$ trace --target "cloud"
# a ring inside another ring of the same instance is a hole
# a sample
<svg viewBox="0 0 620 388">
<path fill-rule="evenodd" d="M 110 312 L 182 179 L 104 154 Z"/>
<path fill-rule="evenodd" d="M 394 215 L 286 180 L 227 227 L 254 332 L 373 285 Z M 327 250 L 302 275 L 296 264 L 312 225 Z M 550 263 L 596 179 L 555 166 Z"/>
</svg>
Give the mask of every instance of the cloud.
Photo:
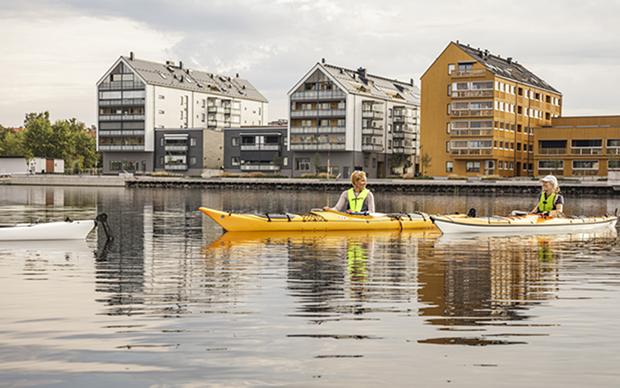
<svg viewBox="0 0 620 388">
<path fill-rule="evenodd" d="M 0 124 L 15 125 L 13 111 L 19 112 L 20 124 L 26 112 L 41 110 L 58 110 L 58 118 L 76 117 L 90 124 L 95 123 L 95 83 L 119 56 L 134 51 L 138 58 L 160 62 L 167 60 L 182 61 L 191 68 L 231 75 L 238 73 L 257 87 L 270 101 L 270 119 L 285 117 L 287 110 L 286 92 L 322 57 L 330 64 L 351 68 L 365 67 L 373 74 L 419 83 L 419 79 L 450 41 L 461 41 L 519 61 L 565 95 L 564 114 L 612 114 L 620 99 L 608 84 L 618 80 L 614 67 L 619 59 L 620 27 L 616 20 L 620 5 L 618 1 L 590 2 L 563 0 L 509 2 L 449 0 L 438 2 L 399 0 L 380 2 L 373 0 L 153 0 L 110 0 L 102 3 L 81 0 L 31 1 L 0 4 L 4 22 L 0 29 L 4 41 L 0 49 L 6 71 L 0 76 Z"/>
</svg>

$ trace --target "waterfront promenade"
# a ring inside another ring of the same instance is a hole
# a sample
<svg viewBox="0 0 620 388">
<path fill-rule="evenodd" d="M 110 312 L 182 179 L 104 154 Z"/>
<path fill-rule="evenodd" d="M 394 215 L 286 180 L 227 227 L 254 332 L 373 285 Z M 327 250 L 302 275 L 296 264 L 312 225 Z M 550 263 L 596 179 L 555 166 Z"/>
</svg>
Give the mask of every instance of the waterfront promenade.
<svg viewBox="0 0 620 388">
<path fill-rule="evenodd" d="M 48 186 L 88 186 L 140 188 L 160 188 L 183 189 L 195 188 L 204 189 L 217 189 L 224 188 L 245 190 L 246 189 L 263 190 L 293 190 L 300 191 L 309 190 L 340 191 L 350 188 L 350 182 L 344 179 L 336 180 L 291 178 L 287 179 L 265 178 L 187 178 L 139 176 L 41 175 L 16 175 L 0 180 L 1 184 Z M 518 195 L 539 193 L 541 189 L 540 183 L 536 180 L 524 178 L 501 180 L 482 180 L 478 179 L 460 180 L 434 179 L 407 180 L 403 179 L 369 179 L 368 188 L 373 191 L 378 192 L 436 193 Z M 577 195 L 590 195 L 611 196 L 620 195 L 620 182 L 613 182 L 589 180 L 561 180 L 560 185 L 563 193 Z"/>
</svg>

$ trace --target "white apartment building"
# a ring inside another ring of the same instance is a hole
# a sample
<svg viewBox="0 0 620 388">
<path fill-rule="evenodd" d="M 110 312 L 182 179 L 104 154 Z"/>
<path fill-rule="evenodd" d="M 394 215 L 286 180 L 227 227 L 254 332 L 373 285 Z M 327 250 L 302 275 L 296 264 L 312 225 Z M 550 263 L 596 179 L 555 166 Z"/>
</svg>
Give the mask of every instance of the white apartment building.
<svg viewBox="0 0 620 388">
<path fill-rule="evenodd" d="M 129 57 L 121 56 L 97 83 L 97 103 L 99 127 L 97 139 L 97 149 L 103 153 L 103 173 L 116 173 L 124 171 L 154 172 L 156 168 L 155 153 L 155 130 L 171 130 L 176 133 L 184 129 L 204 129 L 203 143 L 191 145 L 210 152 L 209 157 L 191 158 L 198 165 L 190 166 L 186 160 L 187 168 L 220 169 L 223 159 L 223 129 L 236 128 L 242 125 L 262 125 L 268 123 L 268 100 L 246 80 L 237 75 L 233 77 L 184 68 L 182 61 L 178 65 L 173 62 L 157 63 L 136 59 L 132 52 Z M 175 150 L 175 158 L 180 159 L 184 150 Z M 219 151 L 222 155 L 210 155 Z"/>
<path fill-rule="evenodd" d="M 354 170 L 364 170 L 370 178 L 383 178 L 393 173 L 412 172 L 417 160 L 419 147 L 418 143 L 420 100 L 420 89 L 412 82 L 403 82 L 390 78 L 368 74 L 366 69 L 351 70 L 327 64 L 323 59 L 295 84 L 288 94 L 290 111 L 288 147 L 293 153 L 293 177 L 313 172 L 317 159 L 321 160 L 320 172 L 329 170 L 333 175 L 348 178 Z"/>
</svg>

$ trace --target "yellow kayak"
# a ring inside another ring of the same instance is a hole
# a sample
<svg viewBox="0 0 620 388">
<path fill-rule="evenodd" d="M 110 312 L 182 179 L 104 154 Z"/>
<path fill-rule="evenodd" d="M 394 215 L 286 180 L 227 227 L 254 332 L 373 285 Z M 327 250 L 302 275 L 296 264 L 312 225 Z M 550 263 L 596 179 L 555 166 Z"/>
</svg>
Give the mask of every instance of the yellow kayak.
<svg viewBox="0 0 620 388">
<path fill-rule="evenodd" d="M 305 232 L 328 231 L 340 231 L 399 230 L 435 228 L 428 214 L 422 213 L 355 215 L 329 210 L 314 210 L 305 214 L 278 213 L 268 214 L 242 214 L 227 212 L 201 207 L 200 210 L 221 226 L 227 232 L 274 231 L 292 231 Z"/>
<path fill-rule="evenodd" d="M 586 216 L 557 217 L 545 216 L 539 214 L 515 212 L 518 213 L 510 216 L 471 217 L 463 214 L 451 215 L 435 215 L 430 217 L 443 234 L 468 233 L 480 233 L 498 235 L 535 234 L 566 233 L 565 234 L 595 231 L 614 228 L 617 221 L 617 216 L 584 217 Z"/>
</svg>

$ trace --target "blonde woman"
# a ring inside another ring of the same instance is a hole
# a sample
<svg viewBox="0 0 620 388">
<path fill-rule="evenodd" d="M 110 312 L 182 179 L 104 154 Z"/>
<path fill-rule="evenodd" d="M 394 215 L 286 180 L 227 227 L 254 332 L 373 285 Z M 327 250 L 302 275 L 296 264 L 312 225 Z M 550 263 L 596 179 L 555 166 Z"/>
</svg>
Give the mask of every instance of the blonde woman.
<svg viewBox="0 0 620 388">
<path fill-rule="evenodd" d="M 564 199 L 560 191 L 560 190 L 556 176 L 549 175 L 539 180 L 541 181 L 543 190 L 539 197 L 538 203 L 532 211 L 533 213 L 552 214 L 563 214 Z"/>
<path fill-rule="evenodd" d="M 351 176 L 351 181 L 353 188 L 343 192 L 340 197 L 337 203 L 331 210 L 334 210 L 349 213 L 375 213 L 375 207 L 374 198 L 373 193 L 366 189 L 367 180 L 366 175 L 363 171 L 354 171 Z M 331 209 L 326 206 L 323 210 Z"/>
</svg>

